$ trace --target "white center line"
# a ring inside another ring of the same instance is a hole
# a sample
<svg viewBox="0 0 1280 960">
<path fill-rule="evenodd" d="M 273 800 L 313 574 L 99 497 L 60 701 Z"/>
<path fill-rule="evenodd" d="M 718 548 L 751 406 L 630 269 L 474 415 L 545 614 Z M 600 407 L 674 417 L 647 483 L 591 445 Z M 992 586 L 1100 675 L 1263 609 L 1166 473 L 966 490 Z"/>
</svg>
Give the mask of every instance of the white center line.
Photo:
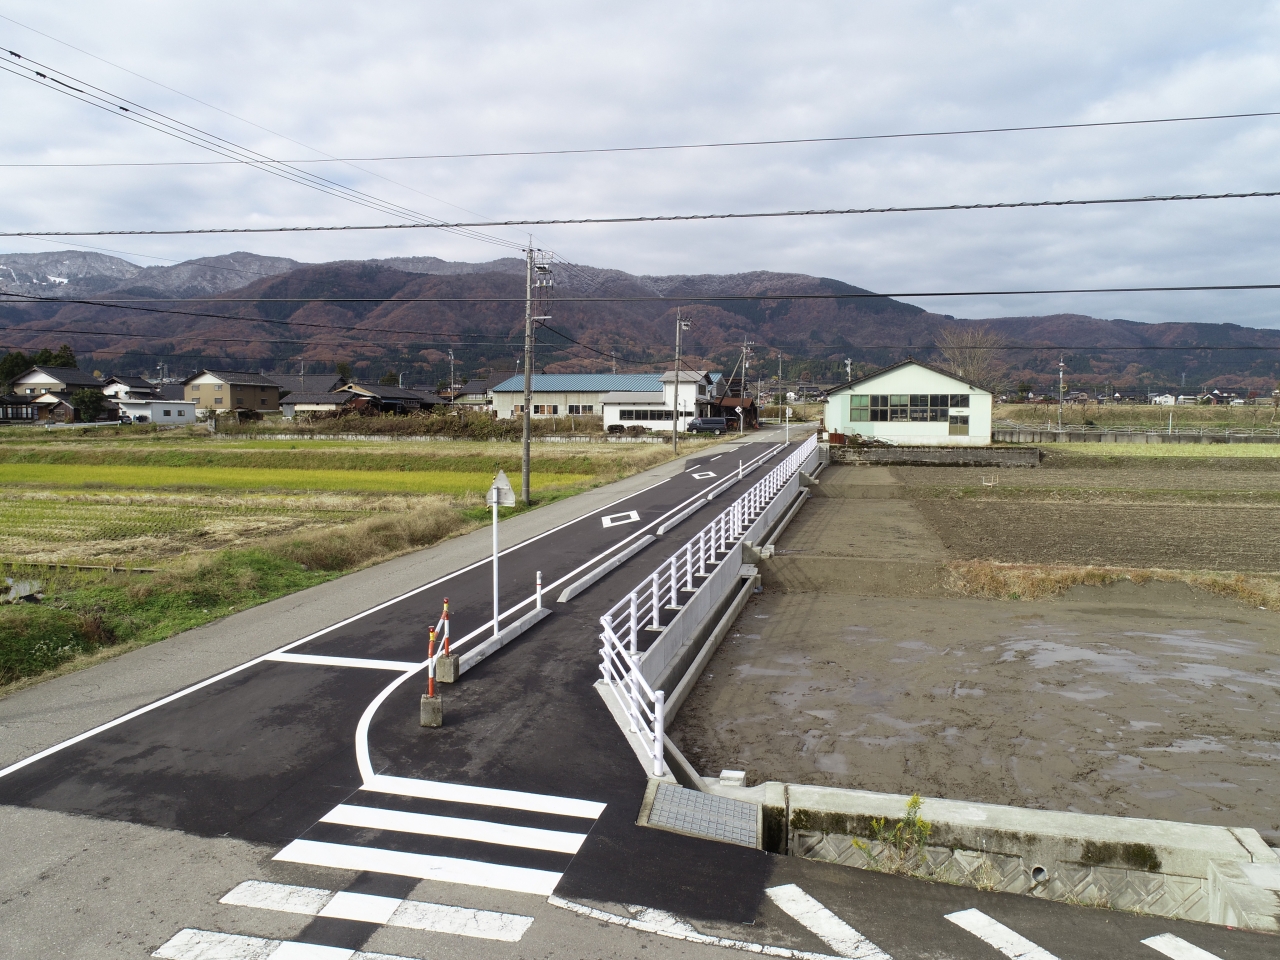
<svg viewBox="0 0 1280 960">
<path fill-rule="evenodd" d="M 1173 960 L 1221 960 L 1217 956 L 1170 933 L 1166 933 L 1142 940 L 1141 942 Z"/>
<path fill-rule="evenodd" d="M 336 807 L 322 818 L 324 822 L 368 829 L 385 830 L 429 836 L 444 837 L 571 854 L 577 853 L 587 835 L 482 821 L 422 814 L 343 804 Z"/>
<path fill-rule="evenodd" d="M 794 883 L 766 889 L 766 893 L 774 903 L 821 939 L 840 955 L 858 960 L 891 960 L 890 956 Z"/>
<path fill-rule="evenodd" d="M 946 915 L 946 919 L 973 934 L 1012 960 L 1058 960 L 1055 956 L 1033 942 L 1023 937 L 1011 929 L 976 909 L 970 909 Z"/>
</svg>

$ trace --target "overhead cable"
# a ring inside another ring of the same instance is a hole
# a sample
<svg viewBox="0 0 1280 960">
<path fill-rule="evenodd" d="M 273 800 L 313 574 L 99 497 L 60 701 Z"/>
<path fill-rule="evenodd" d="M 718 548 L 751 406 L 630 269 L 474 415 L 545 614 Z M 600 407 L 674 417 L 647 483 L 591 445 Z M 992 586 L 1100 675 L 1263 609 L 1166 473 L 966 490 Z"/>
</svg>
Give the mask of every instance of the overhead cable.
<svg viewBox="0 0 1280 960">
<path fill-rule="evenodd" d="M 213 234 L 314 233 L 325 232 L 481 228 L 517 226 L 602 225 L 786 218 L 878 214 L 1098 206 L 1205 200 L 1250 199 L 1280 197 L 1280 191 L 1241 192 L 1162 195 L 1142 197 L 975 203 L 965 204 L 818 209 L 758 212 L 538 219 L 520 219 L 491 221 L 322 226 L 197 228 L 159 230 L 80 230 L 46 231 L 31 230 L 0 232 L 0 237 L 157 236 Z"/>
</svg>

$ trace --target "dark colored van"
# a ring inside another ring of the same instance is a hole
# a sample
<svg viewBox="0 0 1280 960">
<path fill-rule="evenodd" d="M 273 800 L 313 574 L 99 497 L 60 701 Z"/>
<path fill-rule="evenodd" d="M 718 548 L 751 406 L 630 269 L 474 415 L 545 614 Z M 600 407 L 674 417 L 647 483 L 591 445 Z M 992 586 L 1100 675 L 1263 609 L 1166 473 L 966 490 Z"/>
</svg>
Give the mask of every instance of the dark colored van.
<svg viewBox="0 0 1280 960">
<path fill-rule="evenodd" d="M 727 419 L 723 417 L 702 417 L 692 419 L 686 427 L 688 433 L 708 433 L 719 435 L 727 431 L 728 427 Z"/>
</svg>

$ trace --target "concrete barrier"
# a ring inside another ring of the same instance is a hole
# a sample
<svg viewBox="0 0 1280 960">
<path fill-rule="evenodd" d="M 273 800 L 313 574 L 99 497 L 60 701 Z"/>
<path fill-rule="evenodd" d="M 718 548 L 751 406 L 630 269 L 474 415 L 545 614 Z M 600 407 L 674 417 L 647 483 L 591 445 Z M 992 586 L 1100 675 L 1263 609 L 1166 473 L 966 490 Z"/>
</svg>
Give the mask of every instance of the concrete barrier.
<svg viewBox="0 0 1280 960">
<path fill-rule="evenodd" d="M 1036 467 L 1040 461 L 1040 452 L 1033 448 L 906 446 L 880 447 L 845 446 L 832 444 L 829 449 L 829 461 L 834 463 L 877 465 L 929 466 L 1006 467 Z"/>
</svg>

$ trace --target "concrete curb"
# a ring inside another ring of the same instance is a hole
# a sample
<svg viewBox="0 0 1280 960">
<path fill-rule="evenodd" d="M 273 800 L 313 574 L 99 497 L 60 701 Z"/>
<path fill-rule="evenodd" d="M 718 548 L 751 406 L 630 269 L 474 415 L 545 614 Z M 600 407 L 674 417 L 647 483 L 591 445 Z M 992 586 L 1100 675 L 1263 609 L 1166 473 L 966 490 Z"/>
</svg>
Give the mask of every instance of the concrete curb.
<svg viewBox="0 0 1280 960">
<path fill-rule="evenodd" d="M 564 589 L 558 598 L 558 602 L 563 603 L 569 601 L 634 556 L 657 539 L 653 534 L 646 536 Z"/>
<path fill-rule="evenodd" d="M 553 613 L 550 608 L 545 606 L 535 609 L 474 648 L 462 654 L 459 661 L 459 675 L 463 674 Z"/>
</svg>

